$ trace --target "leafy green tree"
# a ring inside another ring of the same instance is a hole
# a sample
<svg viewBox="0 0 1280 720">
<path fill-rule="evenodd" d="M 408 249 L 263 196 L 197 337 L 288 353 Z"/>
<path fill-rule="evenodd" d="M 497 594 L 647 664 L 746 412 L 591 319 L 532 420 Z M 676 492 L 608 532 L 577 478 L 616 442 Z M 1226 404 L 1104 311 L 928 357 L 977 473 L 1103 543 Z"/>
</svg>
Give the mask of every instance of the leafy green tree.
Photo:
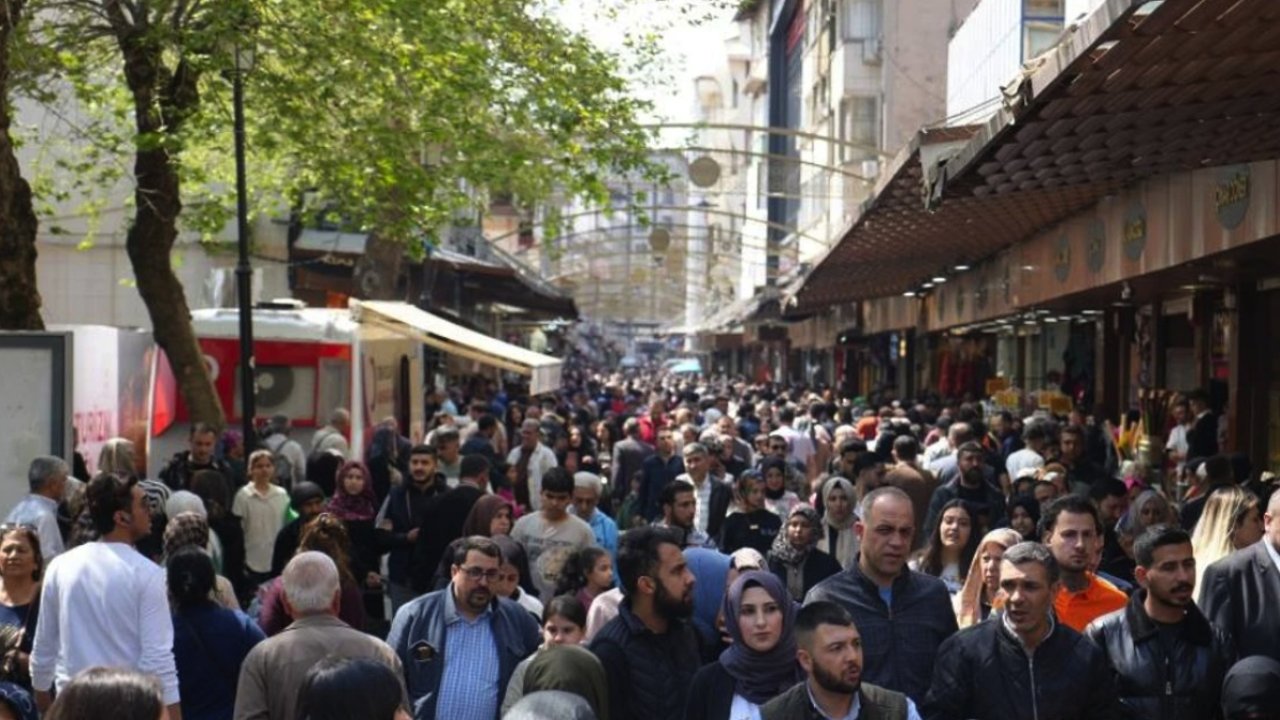
<svg viewBox="0 0 1280 720">
<path fill-rule="evenodd" d="M 607 178 L 618 173 L 649 172 L 646 135 L 636 123 L 645 106 L 630 96 L 617 56 L 596 47 L 583 34 L 568 32 L 543 3 L 518 0 L 141 0 L 60 0 L 58 13 L 46 19 L 37 32 L 82 102 L 104 111 L 91 136 L 96 147 L 129 147 L 133 154 L 133 215 L 125 241 L 138 289 L 194 419 L 219 423 L 223 417 L 189 321 L 189 306 L 170 260 L 180 230 L 195 230 L 212 237 L 228 221 L 231 168 L 230 91 L 226 76 L 236 45 L 253 44 L 256 64 L 246 79 L 251 181 L 258 211 L 281 213 L 297 197 L 305 214 L 337 207 L 350 224 L 375 231 L 380 241 L 401 244 L 415 254 L 460 210 L 473 207 L 487 188 L 511 192 L 528 205 L 554 195 L 573 195 L 607 203 Z"/>
</svg>

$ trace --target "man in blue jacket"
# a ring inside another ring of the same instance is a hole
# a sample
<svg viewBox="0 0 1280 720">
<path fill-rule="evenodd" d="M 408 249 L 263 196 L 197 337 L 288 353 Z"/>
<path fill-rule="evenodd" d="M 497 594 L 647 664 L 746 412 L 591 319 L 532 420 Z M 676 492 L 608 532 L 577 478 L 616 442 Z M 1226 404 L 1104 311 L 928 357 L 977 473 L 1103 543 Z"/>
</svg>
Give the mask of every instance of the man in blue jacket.
<svg viewBox="0 0 1280 720">
<path fill-rule="evenodd" d="M 539 629 L 529 612 L 513 601 L 495 596 L 489 585 L 497 578 L 502 560 L 500 548 L 489 538 L 475 536 L 465 539 L 454 554 L 449 587 L 424 595 L 405 605 L 396 614 L 387 640 L 403 664 L 414 720 L 496 720 L 503 696 L 515 666 L 535 651 L 541 639 Z"/>
</svg>

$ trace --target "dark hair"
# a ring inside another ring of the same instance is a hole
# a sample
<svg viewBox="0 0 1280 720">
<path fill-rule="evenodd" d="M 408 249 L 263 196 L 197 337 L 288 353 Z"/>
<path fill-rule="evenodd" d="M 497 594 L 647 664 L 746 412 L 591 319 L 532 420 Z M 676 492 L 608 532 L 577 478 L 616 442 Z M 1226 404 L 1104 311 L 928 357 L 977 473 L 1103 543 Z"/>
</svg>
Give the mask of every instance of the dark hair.
<svg viewBox="0 0 1280 720">
<path fill-rule="evenodd" d="M 1149 569 L 1154 562 L 1154 551 L 1161 547 L 1172 545 L 1191 544 L 1191 535 L 1182 528 L 1173 525 L 1161 524 L 1149 527 L 1135 539 L 1133 546 L 1134 557 L 1137 565 Z"/>
<path fill-rule="evenodd" d="M 1089 492 L 1089 497 L 1095 504 L 1099 504 L 1108 497 L 1123 497 L 1127 496 L 1127 489 L 1124 483 L 1113 478 L 1099 479 L 1091 485 Z"/>
<path fill-rule="evenodd" d="M 230 510 L 231 502 L 231 494 L 227 478 L 218 470 L 201 470 L 194 473 L 190 481 L 188 489 L 203 500 L 210 519 L 220 518 Z"/>
<path fill-rule="evenodd" d="M 884 464 L 882 460 L 878 455 L 871 453 L 865 453 L 858 456 L 855 461 L 852 468 L 853 480 L 866 471 Z"/>
<path fill-rule="evenodd" d="M 217 434 L 216 429 L 207 423 L 201 422 L 196 422 L 191 425 L 189 433 L 189 438 L 193 438 L 197 435 L 209 433 Z"/>
<path fill-rule="evenodd" d="M 920 448 L 916 438 L 908 434 L 904 434 L 896 437 L 893 443 L 893 450 L 901 461 L 912 461 L 918 456 Z"/>
<path fill-rule="evenodd" d="M 560 594 L 548 601 L 544 608 L 541 620 L 543 626 L 554 617 L 558 616 L 576 624 L 585 630 L 587 622 L 587 610 L 575 595 Z"/>
<path fill-rule="evenodd" d="M 115 516 L 117 512 L 133 513 L 133 500 L 132 491 L 137 482 L 135 478 L 125 478 L 111 473 L 100 473 L 88 483 L 85 492 L 90 518 L 96 532 L 100 535 L 106 535 L 114 531 L 116 524 Z"/>
<path fill-rule="evenodd" d="M 670 506 L 674 506 L 677 494 L 686 493 L 696 493 L 696 489 L 692 483 L 682 480 L 674 480 L 669 482 L 663 487 L 659 496 L 659 501 L 660 507 Z"/>
<path fill-rule="evenodd" d="M 89 717 L 98 720 L 133 720 L 159 717 L 165 706 L 161 685 L 156 677 L 131 670 L 116 668 L 94 667 L 79 673 L 60 692 L 44 720 L 82 720 Z"/>
<path fill-rule="evenodd" d="M 511 565 L 515 567 L 520 577 L 519 586 L 525 593 L 534 597 L 539 597 L 539 592 L 533 582 L 527 554 L 525 548 L 518 542 L 505 535 L 500 535 L 489 538 L 500 550 L 502 563 Z"/>
<path fill-rule="evenodd" d="M 1068 425 L 1061 430 L 1060 434 L 1063 436 L 1070 435 L 1076 437 L 1083 443 L 1085 432 L 1082 426 L 1071 424 L 1073 425 Z"/>
<path fill-rule="evenodd" d="M 1235 481 L 1235 474 L 1229 457 L 1219 454 L 1207 458 L 1204 462 L 1204 468 L 1206 480 L 1211 483 L 1231 483 Z"/>
<path fill-rule="evenodd" d="M 859 453 L 866 452 L 867 448 L 865 441 L 858 439 L 850 439 L 844 441 L 839 448 L 839 454 L 842 455 L 852 452 L 857 452 Z"/>
<path fill-rule="evenodd" d="M 550 469 L 542 475 L 541 491 L 546 492 L 572 494 L 575 485 L 573 477 L 562 467 L 557 466 Z"/>
<path fill-rule="evenodd" d="M 452 561 L 454 565 L 461 566 L 465 564 L 467 556 L 471 551 L 476 551 L 489 557 L 495 558 L 502 562 L 504 554 L 501 549 L 491 538 L 476 535 L 464 538 L 456 545 Z"/>
<path fill-rule="evenodd" d="M 195 546 L 185 546 L 174 552 L 166 561 L 167 587 L 178 609 L 182 610 L 201 606 L 211 602 L 210 595 L 215 585 L 215 572 L 212 560 L 203 550 Z"/>
<path fill-rule="evenodd" d="M 1033 441 L 1049 441 L 1052 437 L 1052 430 L 1048 421 L 1033 421 L 1026 426 L 1023 433 L 1023 439 L 1028 442 Z"/>
<path fill-rule="evenodd" d="M 556 595 L 574 594 L 587 586 L 588 576 L 593 569 L 599 558 L 608 555 L 607 551 L 598 546 L 591 545 L 582 547 L 569 554 L 565 560 L 557 582 L 555 591 Z"/>
<path fill-rule="evenodd" d="M 434 446 L 426 444 L 420 444 L 412 446 L 408 456 L 421 455 L 428 455 L 434 458 L 437 456 L 437 452 Z"/>
<path fill-rule="evenodd" d="M 841 605 L 828 601 L 815 601 L 807 604 L 798 611 L 796 615 L 794 632 L 798 644 L 806 649 L 810 649 L 812 636 L 818 627 L 823 624 L 841 627 L 854 627 L 854 621 L 849 612 Z"/>
<path fill-rule="evenodd" d="M 1031 562 L 1039 564 L 1046 569 L 1047 582 L 1051 585 L 1057 582 L 1060 576 L 1059 566 L 1051 551 L 1043 544 L 1033 541 L 1022 541 L 1007 549 L 1002 559 L 1016 566 Z"/>
<path fill-rule="evenodd" d="M 1041 538 L 1053 532 L 1056 526 L 1059 516 L 1064 513 L 1088 515 L 1093 519 L 1097 533 L 1100 535 L 1105 531 L 1097 507 L 1087 498 L 1073 494 L 1068 494 L 1052 501 L 1042 514 L 1037 530 Z"/>
<path fill-rule="evenodd" d="M 956 497 L 943 505 L 937 515 L 937 520 L 926 546 L 919 554 L 919 571 L 935 577 L 941 576 L 943 568 L 942 518 L 949 509 L 960 508 L 968 515 L 970 522 L 970 530 L 969 537 L 961 550 L 958 566 L 962 581 L 971 564 L 981 538 L 985 533 L 984 528 L 980 527 L 979 518 L 967 502 Z"/>
<path fill-rule="evenodd" d="M 5 523 L 0 526 L 0 543 L 2 543 L 5 536 L 16 533 L 23 535 L 32 550 L 35 567 L 32 574 L 32 579 L 38 581 L 42 578 L 45 562 L 37 529 L 30 525 L 22 524 Z"/>
<path fill-rule="evenodd" d="M 632 596 L 636 591 L 638 580 L 643 576 L 650 575 L 655 572 L 660 564 L 660 547 L 665 544 L 671 544 L 678 548 L 682 546 L 682 539 L 679 534 L 668 529 L 654 526 L 646 526 L 627 531 L 620 536 L 617 560 L 624 596 Z"/>
<path fill-rule="evenodd" d="M 461 457 L 459 473 L 460 477 L 465 478 L 470 478 L 487 477 L 490 469 L 490 462 L 482 455 L 476 455 L 465 455 Z"/>
<path fill-rule="evenodd" d="M 451 427 L 441 428 L 435 431 L 433 437 L 433 443 L 437 450 L 449 443 L 460 441 L 460 434 L 458 430 Z"/>
<path fill-rule="evenodd" d="M 778 419 L 780 423 L 792 423 L 795 419 L 795 412 L 790 406 L 785 406 L 777 412 Z"/>
<path fill-rule="evenodd" d="M 984 451 L 981 445 L 975 441 L 970 440 L 965 442 L 959 446 L 956 453 L 957 459 L 961 456 L 967 454 L 976 454 L 980 456 L 984 454 Z"/>
<path fill-rule="evenodd" d="M 486 431 L 497 427 L 497 420 L 493 415 L 487 414 L 483 414 L 477 421 L 477 429 Z"/>
<path fill-rule="evenodd" d="M 393 720 L 398 710 L 403 709 L 401 680 L 393 669 L 385 663 L 373 659 L 330 656 L 319 661 L 308 671 L 298 693 L 297 720 L 347 720 L 352 717 L 366 720 Z"/>
</svg>

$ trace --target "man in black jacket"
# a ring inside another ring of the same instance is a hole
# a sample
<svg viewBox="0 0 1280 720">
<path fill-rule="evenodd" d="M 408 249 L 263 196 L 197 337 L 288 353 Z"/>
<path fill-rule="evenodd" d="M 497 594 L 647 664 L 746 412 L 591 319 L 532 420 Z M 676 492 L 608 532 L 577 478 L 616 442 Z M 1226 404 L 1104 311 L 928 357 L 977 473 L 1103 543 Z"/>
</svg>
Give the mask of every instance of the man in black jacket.
<svg viewBox="0 0 1280 720">
<path fill-rule="evenodd" d="M 1053 600 L 1058 588 L 1058 567 L 1051 552 L 1040 543 L 1022 542 L 1006 550 L 1001 564 L 1000 587 L 1007 597 L 1005 613 L 957 633 L 941 646 L 923 712 L 925 720 L 1119 720 L 1125 716 L 1117 696 L 1113 673 L 1100 649 L 1083 636 L 1053 620 Z"/>
<path fill-rule="evenodd" d="M 1100 647 L 1116 672 L 1120 698 L 1135 717 L 1144 720 L 1198 720 L 1216 717 L 1223 680 L 1231 664 L 1230 642 L 1223 632 L 1208 623 L 1193 601 L 1196 568 L 1190 536 L 1182 528 L 1160 524 L 1145 531 L 1134 543 L 1133 549 L 1137 565 L 1135 576 L 1142 589 L 1133 595 L 1127 607 L 1097 619 L 1086 630 L 1086 635 Z"/>
<path fill-rule="evenodd" d="M 432 591 L 432 580 L 441 560 L 450 543 L 461 537 L 464 523 L 473 506 L 486 492 L 489 475 L 489 463 L 482 455 L 461 457 L 459 485 L 433 498 L 428 502 L 414 547 L 410 564 L 410 584 L 416 595 Z"/>
<path fill-rule="evenodd" d="M 1205 616 L 1215 625 L 1227 632 L 1235 642 L 1237 656 L 1242 658 L 1260 654 L 1280 661 L 1280 616 L 1276 611 L 1280 606 L 1280 492 L 1271 495 L 1264 518 L 1264 537 L 1252 546 L 1239 550 L 1211 565 L 1203 572 L 1201 597 Z"/>
<path fill-rule="evenodd" d="M 700 665 L 700 649 L 696 631 L 686 620 L 692 615 L 694 578 L 680 549 L 680 539 L 673 530 L 649 526 L 628 531 L 620 537 L 618 559 L 624 595 L 617 616 L 600 630 L 590 644 L 590 649 L 601 661 L 608 681 L 610 716 L 613 720 L 683 720 L 690 681 Z"/>
<path fill-rule="evenodd" d="M 854 526 L 862 545 L 857 560 L 848 570 L 832 576 L 812 588 L 805 597 L 806 604 L 818 601 L 832 601 L 846 608 L 853 618 L 862 637 L 865 656 L 865 679 L 882 687 L 902 693 L 913 699 L 924 699 L 939 646 L 957 630 L 957 622 L 946 585 L 938 578 L 909 570 L 906 565 L 914 533 L 914 511 L 909 496 L 899 488 L 887 486 L 869 492 L 860 503 L 860 519 Z"/>
<path fill-rule="evenodd" d="M 432 499 L 448 490 L 446 478 L 437 472 L 436 450 L 433 446 L 422 444 L 413 447 L 410 452 L 408 481 L 392 487 L 377 517 L 379 527 L 390 533 L 390 546 L 388 558 L 388 586 L 393 612 L 416 596 L 410 584 L 410 568 L 414 549 Z"/>
<path fill-rule="evenodd" d="M 950 501 L 957 498 L 965 501 L 968 508 L 977 515 L 973 532 L 984 534 L 992 529 L 1007 526 L 1006 500 L 1000 490 L 989 478 L 990 468 L 984 464 L 984 449 L 976 442 L 967 442 L 959 447 L 956 456 L 958 475 L 950 483 L 940 476 L 939 480 L 944 483 L 934 491 L 923 531 L 925 536 L 930 536 L 940 519 L 942 508 Z"/>
</svg>

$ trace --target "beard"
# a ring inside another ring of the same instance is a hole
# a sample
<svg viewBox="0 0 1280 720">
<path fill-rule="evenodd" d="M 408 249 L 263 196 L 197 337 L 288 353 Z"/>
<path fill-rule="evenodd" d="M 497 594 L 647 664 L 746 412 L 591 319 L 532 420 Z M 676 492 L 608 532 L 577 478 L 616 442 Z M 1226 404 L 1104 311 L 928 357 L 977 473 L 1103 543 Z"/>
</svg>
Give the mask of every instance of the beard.
<svg viewBox="0 0 1280 720">
<path fill-rule="evenodd" d="M 813 680 L 821 687 L 828 692 L 852 695 L 858 692 L 860 688 L 860 680 L 855 682 L 849 682 L 836 674 L 828 672 L 825 668 L 815 662 L 812 671 Z"/>
<path fill-rule="evenodd" d="M 690 617 L 693 611 L 693 603 L 691 590 L 686 596 L 680 597 L 670 594 L 662 583 L 657 583 L 657 590 L 654 601 L 655 610 L 662 616 L 669 619 L 684 619 Z"/>
<path fill-rule="evenodd" d="M 478 588 L 469 592 L 466 597 L 466 604 L 472 611 L 481 612 L 493 601 L 493 594 L 491 590 L 482 588 Z"/>
</svg>

